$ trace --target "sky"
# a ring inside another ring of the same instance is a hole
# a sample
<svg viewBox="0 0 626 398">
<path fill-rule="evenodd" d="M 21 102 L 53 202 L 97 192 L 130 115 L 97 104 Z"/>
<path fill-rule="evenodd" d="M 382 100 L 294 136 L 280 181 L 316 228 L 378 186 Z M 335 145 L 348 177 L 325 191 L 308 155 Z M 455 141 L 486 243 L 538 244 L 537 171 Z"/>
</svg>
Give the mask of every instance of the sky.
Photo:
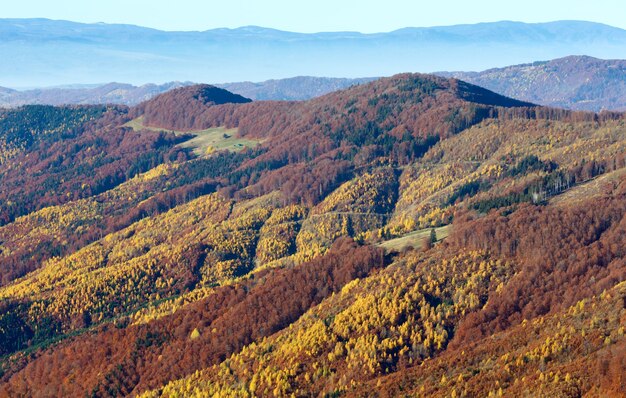
<svg viewBox="0 0 626 398">
<path fill-rule="evenodd" d="M 3 2 L 0 12 L 0 18 L 31 18 L 38 17 L 90 23 L 96 22 L 133 24 L 164 30 L 205 30 L 223 27 L 231 28 L 254 25 L 290 31 L 307 33 L 327 31 L 357 31 L 365 33 L 386 32 L 405 27 L 423 27 L 509 20 L 525 22 L 544 22 L 558 20 L 585 20 L 602 23 L 626 29 L 626 8 L 622 0 L 525 0 L 513 2 L 498 0 L 342 0 L 127 0 L 21 0 Z"/>
</svg>

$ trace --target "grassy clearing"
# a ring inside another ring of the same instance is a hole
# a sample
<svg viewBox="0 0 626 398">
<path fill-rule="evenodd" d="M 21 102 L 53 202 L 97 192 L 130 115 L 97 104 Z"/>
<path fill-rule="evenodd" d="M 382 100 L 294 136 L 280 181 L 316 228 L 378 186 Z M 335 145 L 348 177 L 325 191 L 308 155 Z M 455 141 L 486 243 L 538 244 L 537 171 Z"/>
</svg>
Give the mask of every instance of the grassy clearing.
<svg viewBox="0 0 626 398">
<path fill-rule="evenodd" d="M 205 130 L 183 131 L 178 131 L 144 126 L 142 116 L 126 123 L 125 126 L 130 127 L 136 131 L 146 130 L 155 131 L 166 131 L 171 132 L 177 135 L 190 134 L 195 137 L 178 145 L 181 147 L 192 149 L 197 156 L 204 156 L 209 155 L 215 151 L 226 150 L 233 152 L 239 151 L 247 147 L 252 148 L 257 146 L 262 141 L 237 137 L 238 129 L 228 129 L 224 127 L 210 128 Z"/>
<path fill-rule="evenodd" d="M 430 239 L 431 229 L 424 229 L 422 230 L 415 231 L 401 237 L 389 240 L 378 245 L 383 248 L 388 252 L 396 251 L 399 252 L 410 247 L 417 249 L 422 248 L 426 240 Z M 441 241 L 449 235 L 451 230 L 452 225 L 446 225 L 446 226 L 435 228 L 436 236 L 437 241 Z"/>
</svg>

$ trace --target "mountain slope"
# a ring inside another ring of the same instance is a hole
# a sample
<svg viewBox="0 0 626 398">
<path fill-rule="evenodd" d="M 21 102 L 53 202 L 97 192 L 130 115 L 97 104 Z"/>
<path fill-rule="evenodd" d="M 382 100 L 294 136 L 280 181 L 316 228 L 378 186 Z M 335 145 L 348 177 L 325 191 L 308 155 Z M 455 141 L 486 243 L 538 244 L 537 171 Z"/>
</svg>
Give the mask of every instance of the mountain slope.
<svg viewBox="0 0 626 398">
<path fill-rule="evenodd" d="M 46 86 L 104 81 L 121 81 L 136 84 L 160 81 L 232 82 L 246 80 L 260 81 L 288 76 L 323 75 L 353 78 L 365 76 L 388 76 L 406 71 L 465 70 L 481 70 L 487 68 L 561 57 L 573 54 L 584 54 L 604 58 L 625 58 L 626 31 L 604 25 L 578 21 L 564 21 L 536 24 L 505 22 L 426 28 L 409 28 L 387 33 L 363 34 L 352 32 L 333 32 L 314 34 L 302 34 L 255 27 L 244 27 L 236 29 L 216 29 L 203 32 L 167 32 L 127 25 L 86 24 L 38 19 L 2 19 L 0 23 L 1 50 L 5 60 L 0 66 L 1 86 L 18 87 Z M 482 57 L 474 56 L 478 50 Z"/>
<path fill-rule="evenodd" d="M 544 105 L 580 110 L 598 111 L 605 110 L 626 110 L 626 60 L 603 60 L 585 56 L 570 56 L 564 58 L 530 64 L 516 65 L 503 68 L 490 69 L 482 72 L 453 72 L 437 73 L 443 76 L 458 78 L 486 88 L 507 96 Z"/>
<path fill-rule="evenodd" d="M 432 396 L 507 394 L 619 396 L 625 365 L 622 360 L 626 314 L 624 303 L 626 215 L 626 131 L 623 114 L 574 112 L 540 107 L 507 98 L 467 83 L 428 75 L 404 74 L 368 83 L 303 102 L 251 102 L 204 85 L 177 89 L 131 109 L 120 108 L 57 140 L 52 146 L 72 149 L 51 157 L 92 174 L 91 151 L 104 154 L 111 169 L 126 169 L 138 151 L 152 151 L 152 159 L 102 192 L 92 192 L 70 182 L 61 193 L 46 187 L 21 217 L 0 227 L 0 365 L 0 396 L 280 396 L 397 395 L 402 391 Z M 195 155 L 177 143 L 210 128 L 228 128 L 228 135 L 258 140 L 259 146 Z M 46 167 L 35 167 L 47 150 L 33 145 L 5 164 L 15 178 L 31 175 L 56 178 Z M 127 152 L 100 143 L 110 136 L 128 136 Z M 414 240 L 401 252 L 386 243 L 395 238 Z M 29 267 L 21 277 L 13 270 L 26 260 Z M 48 206 L 48 197 L 59 198 L 57 206 Z M 19 200 L 21 191 L 15 186 L 11 196 Z M 225 96 L 239 103 L 219 103 Z M 206 99 L 207 90 L 220 96 Z"/>
</svg>

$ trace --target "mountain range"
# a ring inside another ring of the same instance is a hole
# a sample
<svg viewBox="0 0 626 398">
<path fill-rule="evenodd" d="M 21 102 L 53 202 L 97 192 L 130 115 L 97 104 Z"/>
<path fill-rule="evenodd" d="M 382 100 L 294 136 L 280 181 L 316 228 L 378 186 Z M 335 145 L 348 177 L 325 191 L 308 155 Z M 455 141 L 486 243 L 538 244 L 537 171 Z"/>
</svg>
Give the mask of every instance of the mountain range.
<svg viewBox="0 0 626 398">
<path fill-rule="evenodd" d="M 458 79 L 407 73 L 360 84 L 305 101 L 255 101 L 208 84 L 179 87 L 134 106 L 25 106 L 0 112 L 0 397 L 116 396 L 159 397 L 205 396 L 442 397 L 621 397 L 626 389 L 626 114 L 614 112 L 595 113 L 544 107 L 510 98 Z"/>
<path fill-rule="evenodd" d="M 141 86 L 119 83 L 111 83 L 100 85 L 76 85 L 68 87 L 58 87 L 22 90 L 17 90 L 0 87 L 0 107 L 13 107 L 30 104 L 49 105 L 83 105 L 108 104 L 135 105 L 175 88 L 192 85 L 192 82 L 171 82 L 160 85 L 148 84 Z M 306 100 L 355 85 L 374 80 L 376 78 L 362 78 L 354 79 L 340 78 L 308 77 L 303 76 L 255 83 L 251 82 L 243 82 L 219 84 L 215 85 L 254 100 Z"/>
<path fill-rule="evenodd" d="M 455 70 L 476 70 L 557 58 L 573 54 L 584 54 L 595 57 L 619 59 L 626 58 L 626 31 L 605 25 L 580 21 L 562 21 L 534 24 L 514 22 L 501 22 L 426 28 L 406 28 L 387 33 L 365 34 L 354 32 L 332 32 L 309 34 L 287 32 L 252 26 L 233 29 L 215 29 L 202 32 L 169 32 L 129 25 L 87 24 L 41 19 L 1 19 L 0 24 L 0 51 L 3 61 L 0 65 L 0 86 L 19 87 L 37 87 L 70 84 L 90 84 L 96 81 L 118 81 L 139 84 L 167 81 L 226 82 L 249 80 L 260 81 L 288 76 L 340 76 L 350 78 L 369 76 L 388 76 L 399 72 Z"/>
<path fill-rule="evenodd" d="M 626 109 L 626 60 L 604 60 L 586 56 L 569 56 L 558 59 L 492 69 L 481 72 L 438 72 L 437 74 L 446 77 L 454 77 L 480 86 L 506 96 L 542 105 L 568 109 L 594 111 Z M 112 104 L 135 105 L 174 88 L 191 85 L 192 83 L 173 82 L 160 85 L 150 84 L 138 87 L 127 84 L 111 83 L 105 85 L 52 88 L 19 91 L 0 87 L 0 106 L 13 107 L 28 104 L 64 105 L 71 104 Z M 332 78 L 302 76 L 291 78 L 271 80 L 256 83 L 246 82 L 216 84 L 220 87 L 254 100 L 307 100 L 338 90 L 372 81 L 377 78 Z"/>
</svg>

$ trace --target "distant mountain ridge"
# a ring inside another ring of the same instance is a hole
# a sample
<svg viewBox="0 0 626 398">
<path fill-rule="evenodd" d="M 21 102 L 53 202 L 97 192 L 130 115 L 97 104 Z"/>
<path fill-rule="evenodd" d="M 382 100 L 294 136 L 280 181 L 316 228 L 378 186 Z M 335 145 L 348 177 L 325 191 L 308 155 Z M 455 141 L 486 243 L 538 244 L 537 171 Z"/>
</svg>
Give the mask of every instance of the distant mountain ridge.
<svg viewBox="0 0 626 398">
<path fill-rule="evenodd" d="M 507 21 L 443 27 L 406 28 L 387 33 L 363 34 L 356 32 L 330 32 L 310 34 L 288 32 L 252 26 L 233 29 L 215 29 L 202 32 L 169 32 L 129 25 L 89 24 L 40 19 L 0 19 L 0 53 L 4 61 L 0 66 L 0 86 L 45 86 L 98 81 L 122 81 L 138 84 L 153 81 L 182 81 L 223 82 L 248 80 L 260 81 L 288 76 L 342 76 L 350 78 L 366 76 L 387 76 L 403 72 L 428 72 L 440 70 L 476 70 L 566 56 L 572 54 L 584 54 L 604 58 L 626 58 L 626 31 L 606 25 L 581 21 L 562 21 L 534 24 Z"/>
<path fill-rule="evenodd" d="M 190 82 L 170 82 L 159 85 L 153 84 L 138 86 L 121 83 L 110 83 L 94 87 L 74 88 L 49 88 L 33 89 L 21 91 L 0 87 L 0 107 L 13 107 L 30 104 L 52 105 L 85 104 L 110 104 L 133 105 L 148 100 L 157 95 L 173 89 L 190 85 Z"/>
<path fill-rule="evenodd" d="M 586 56 L 570 56 L 549 61 L 509 66 L 504 68 L 496 68 L 478 72 L 443 72 L 438 74 L 447 77 L 454 77 L 480 86 L 507 96 L 544 105 L 579 110 L 597 111 L 606 110 L 626 110 L 626 60 L 604 60 Z"/>
<path fill-rule="evenodd" d="M 306 100 L 355 85 L 371 82 L 378 78 L 357 78 L 353 79 L 345 78 L 335 78 L 304 76 L 282 79 L 274 79 L 258 83 L 250 82 L 242 82 L 219 84 L 217 86 L 251 99 L 256 100 Z"/>
<path fill-rule="evenodd" d="M 119 83 L 110 83 L 93 87 L 48 88 L 21 90 L 0 87 L 0 107 L 13 107 L 30 104 L 55 105 L 111 104 L 130 105 L 135 105 L 171 90 L 192 85 L 192 82 L 170 82 L 159 85 L 149 84 L 141 86 Z M 377 78 L 359 78 L 355 79 L 301 76 L 297 77 L 259 82 L 237 82 L 214 85 L 253 100 L 308 100 L 338 90 L 375 80 Z"/>
</svg>

